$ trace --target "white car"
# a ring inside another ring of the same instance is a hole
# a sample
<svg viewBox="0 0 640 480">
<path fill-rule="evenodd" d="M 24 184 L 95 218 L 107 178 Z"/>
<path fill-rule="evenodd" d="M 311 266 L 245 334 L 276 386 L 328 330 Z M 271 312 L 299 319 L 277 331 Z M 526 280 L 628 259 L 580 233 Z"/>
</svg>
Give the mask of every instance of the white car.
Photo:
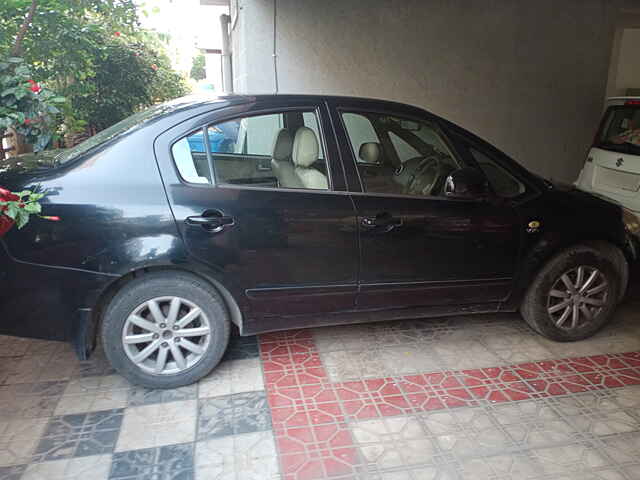
<svg viewBox="0 0 640 480">
<path fill-rule="evenodd" d="M 634 213 L 640 216 L 640 97 L 613 97 L 607 100 L 607 107 L 590 151 L 576 182 L 576 186 L 583 190 L 605 196 L 615 200 Z"/>
</svg>

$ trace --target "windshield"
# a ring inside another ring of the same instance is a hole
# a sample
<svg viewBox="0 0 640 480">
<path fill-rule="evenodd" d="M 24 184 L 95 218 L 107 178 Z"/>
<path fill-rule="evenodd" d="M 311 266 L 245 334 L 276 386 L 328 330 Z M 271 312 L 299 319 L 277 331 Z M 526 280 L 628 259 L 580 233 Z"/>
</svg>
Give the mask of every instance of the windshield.
<svg viewBox="0 0 640 480">
<path fill-rule="evenodd" d="M 139 128 L 145 123 L 167 112 L 175 109 L 175 105 L 171 104 L 160 104 L 134 114 L 104 130 L 73 147 L 65 150 L 56 156 L 55 163 L 59 165 L 64 164 L 76 158 L 94 148 L 114 138 Z"/>
<path fill-rule="evenodd" d="M 627 105 L 611 107 L 607 110 L 601 130 L 596 138 L 596 146 L 600 148 L 626 153 L 640 155 L 640 106 L 636 105 Z"/>
</svg>

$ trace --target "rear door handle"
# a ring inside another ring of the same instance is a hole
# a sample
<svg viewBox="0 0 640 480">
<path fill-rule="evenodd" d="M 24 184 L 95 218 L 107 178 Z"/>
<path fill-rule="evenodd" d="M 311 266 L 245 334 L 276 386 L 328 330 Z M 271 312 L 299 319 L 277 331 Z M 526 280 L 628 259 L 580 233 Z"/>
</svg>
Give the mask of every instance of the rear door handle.
<svg viewBox="0 0 640 480">
<path fill-rule="evenodd" d="M 380 213 L 374 216 L 363 216 L 360 223 L 362 227 L 369 229 L 384 228 L 388 231 L 392 230 L 394 228 L 401 226 L 403 222 L 402 218 L 394 217 L 387 213 Z"/>
<path fill-rule="evenodd" d="M 190 226 L 196 227 L 200 227 L 212 233 L 217 233 L 221 231 L 226 227 L 234 224 L 234 220 L 233 217 L 223 215 L 222 212 L 216 211 L 206 211 L 200 216 L 191 216 L 186 218 L 185 223 Z"/>
</svg>

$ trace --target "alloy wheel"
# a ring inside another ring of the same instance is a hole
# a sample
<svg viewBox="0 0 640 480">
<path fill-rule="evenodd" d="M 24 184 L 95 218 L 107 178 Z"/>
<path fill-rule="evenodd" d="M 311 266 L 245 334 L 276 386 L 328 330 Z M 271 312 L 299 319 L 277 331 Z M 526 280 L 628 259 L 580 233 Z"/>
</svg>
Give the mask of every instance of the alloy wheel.
<svg viewBox="0 0 640 480">
<path fill-rule="evenodd" d="M 593 322 L 606 304 L 609 293 L 609 285 L 605 276 L 597 268 L 586 266 L 579 266 L 562 274 L 556 281 L 548 294 L 547 309 L 549 315 L 555 326 L 564 330 L 571 330 L 579 328 Z"/>
<path fill-rule="evenodd" d="M 167 296 L 150 299 L 136 307 L 127 318 L 122 333 L 122 342 L 126 355 L 138 367 L 146 372 L 158 375 L 177 374 L 192 367 L 202 359 L 210 345 L 211 337 L 211 326 L 206 314 L 196 304 L 181 297 Z"/>
</svg>

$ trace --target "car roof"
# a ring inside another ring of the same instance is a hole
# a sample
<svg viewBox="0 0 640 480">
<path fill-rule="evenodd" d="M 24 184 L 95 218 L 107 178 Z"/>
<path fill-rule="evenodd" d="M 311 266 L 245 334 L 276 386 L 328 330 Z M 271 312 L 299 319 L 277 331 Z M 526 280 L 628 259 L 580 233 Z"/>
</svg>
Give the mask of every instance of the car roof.
<svg viewBox="0 0 640 480">
<path fill-rule="evenodd" d="M 378 98 L 351 96 L 330 95 L 320 94 L 297 94 L 293 93 L 281 94 L 256 94 L 246 93 L 238 94 L 237 93 L 225 95 L 199 94 L 174 100 L 173 102 L 181 101 L 186 109 L 199 106 L 222 104 L 235 105 L 260 101 L 266 102 L 275 100 L 290 101 L 301 101 L 308 100 L 314 102 L 325 100 L 346 101 L 353 101 L 361 103 L 372 103 L 405 108 L 421 108 L 414 105 Z"/>
</svg>

